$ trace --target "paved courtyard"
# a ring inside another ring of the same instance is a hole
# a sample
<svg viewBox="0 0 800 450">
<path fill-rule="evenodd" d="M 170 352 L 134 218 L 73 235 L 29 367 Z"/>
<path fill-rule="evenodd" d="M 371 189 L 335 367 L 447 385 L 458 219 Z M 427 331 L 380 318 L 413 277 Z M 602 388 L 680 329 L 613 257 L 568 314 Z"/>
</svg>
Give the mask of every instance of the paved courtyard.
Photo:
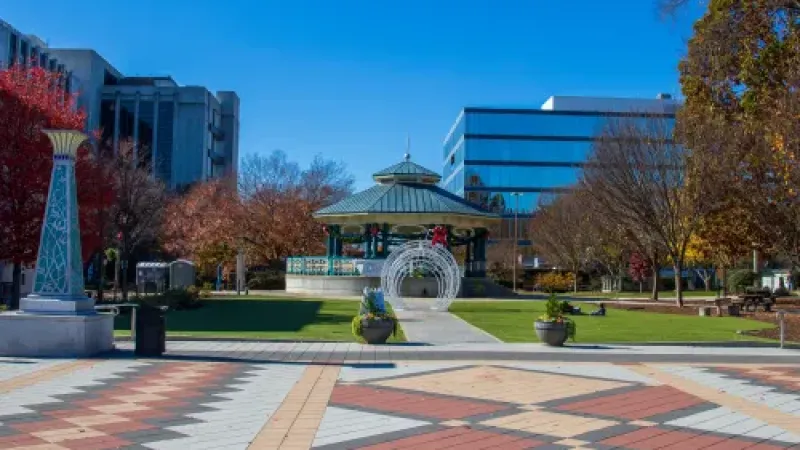
<svg viewBox="0 0 800 450">
<path fill-rule="evenodd" d="M 269 362 L 192 357 L 139 360 L 126 356 L 107 359 L 71 360 L 0 359 L 0 449 L 65 449 L 358 449 L 467 449 L 565 449 L 569 448 L 620 449 L 755 449 L 800 448 L 800 364 L 635 363 L 466 361 L 404 361 L 359 363 L 291 361 Z"/>
</svg>

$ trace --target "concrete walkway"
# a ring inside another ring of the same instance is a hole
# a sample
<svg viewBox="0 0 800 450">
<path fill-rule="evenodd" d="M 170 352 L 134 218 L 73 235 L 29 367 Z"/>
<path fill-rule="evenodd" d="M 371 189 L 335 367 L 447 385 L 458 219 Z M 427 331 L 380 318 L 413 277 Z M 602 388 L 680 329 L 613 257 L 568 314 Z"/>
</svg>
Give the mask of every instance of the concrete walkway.
<svg viewBox="0 0 800 450">
<path fill-rule="evenodd" d="M 476 327 L 448 312 L 434 311 L 429 308 L 433 305 L 433 299 L 406 299 L 407 309 L 395 312 L 406 336 L 408 342 L 438 345 L 472 343 L 497 343 L 501 341 L 492 335 Z"/>
</svg>

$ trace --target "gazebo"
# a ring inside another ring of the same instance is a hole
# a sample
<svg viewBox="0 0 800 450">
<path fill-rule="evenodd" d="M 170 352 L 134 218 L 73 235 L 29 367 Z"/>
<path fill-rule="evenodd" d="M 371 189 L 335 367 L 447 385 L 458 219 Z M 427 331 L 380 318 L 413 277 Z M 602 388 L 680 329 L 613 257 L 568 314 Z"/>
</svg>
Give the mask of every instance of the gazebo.
<svg viewBox="0 0 800 450">
<path fill-rule="evenodd" d="M 308 257 L 290 257 L 287 261 L 286 290 L 291 292 L 320 293 L 335 295 L 358 295 L 367 287 L 379 287 L 381 270 L 386 256 L 397 246 L 409 240 L 430 239 L 433 234 L 444 240 L 448 248 L 465 247 L 462 274 L 464 278 L 483 279 L 486 275 L 486 247 L 490 226 L 499 222 L 501 218 L 439 187 L 440 175 L 411 161 L 407 153 L 402 161 L 373 174 L 376 185 L 316 212 L 314 217 L 325 225 L 327 255 Z M 435 283 L 422 274 L 404 281 L 404 288 L 410 296 L 435 296 Z M 361 247 L 364 257 L 343 256 L 344 245 Z"/>
</svg>

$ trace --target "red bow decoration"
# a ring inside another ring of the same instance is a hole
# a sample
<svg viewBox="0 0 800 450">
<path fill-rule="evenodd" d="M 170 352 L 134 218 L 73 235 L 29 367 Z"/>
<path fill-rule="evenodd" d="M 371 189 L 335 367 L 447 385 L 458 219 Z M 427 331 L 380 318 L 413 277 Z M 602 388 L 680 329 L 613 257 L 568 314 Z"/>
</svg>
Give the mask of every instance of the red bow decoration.
<svg viewBox="0 0 800 450">
<path fill-rule="evenodd" d="M 447 229 L 440 225 L 433 228 L 433 235 L 431 243 L 435 246 L 435 245 L 439 244 L 447 248 Z"/>
<path fill-rule="evenodd" d="M 370 230 L 370 232 L 372 235 L 373 236 L 377 236 L 379 231 L 378 227 L 374 225 L 373 225 Z"/>
<path fill-rule="evenodd" d="M 327 235 L 329 234 L 329 230 L 327 226 L 328 225 L 323 225 L 322 228 L 324 233 Z"/>
</svg>

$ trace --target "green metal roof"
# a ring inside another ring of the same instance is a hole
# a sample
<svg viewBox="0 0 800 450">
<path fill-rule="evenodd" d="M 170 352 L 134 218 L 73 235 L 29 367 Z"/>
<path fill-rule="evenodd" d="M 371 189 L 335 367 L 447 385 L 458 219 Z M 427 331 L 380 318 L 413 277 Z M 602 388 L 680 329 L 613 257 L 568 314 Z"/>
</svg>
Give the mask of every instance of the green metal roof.
<svg viewBox="0 0 800 450">
<path fill-rule="evenodd" d="M 384 177 L 394 175 L 418 175 L 432 177 L 439 179 L 442 177 L 439 174 L 409 160 L 405 160 L 373 174 L 373 177 Z"/>
<path fill-rule="evenodd" d="M 433 184 L 417 183 L 390 183 L 379 184 L 316 212 L 315 216 L 381 213 L 436 213 L 455 214 L 494 218 L 500 216 L 475 206 L 463 199 Z"/>
</svg>

